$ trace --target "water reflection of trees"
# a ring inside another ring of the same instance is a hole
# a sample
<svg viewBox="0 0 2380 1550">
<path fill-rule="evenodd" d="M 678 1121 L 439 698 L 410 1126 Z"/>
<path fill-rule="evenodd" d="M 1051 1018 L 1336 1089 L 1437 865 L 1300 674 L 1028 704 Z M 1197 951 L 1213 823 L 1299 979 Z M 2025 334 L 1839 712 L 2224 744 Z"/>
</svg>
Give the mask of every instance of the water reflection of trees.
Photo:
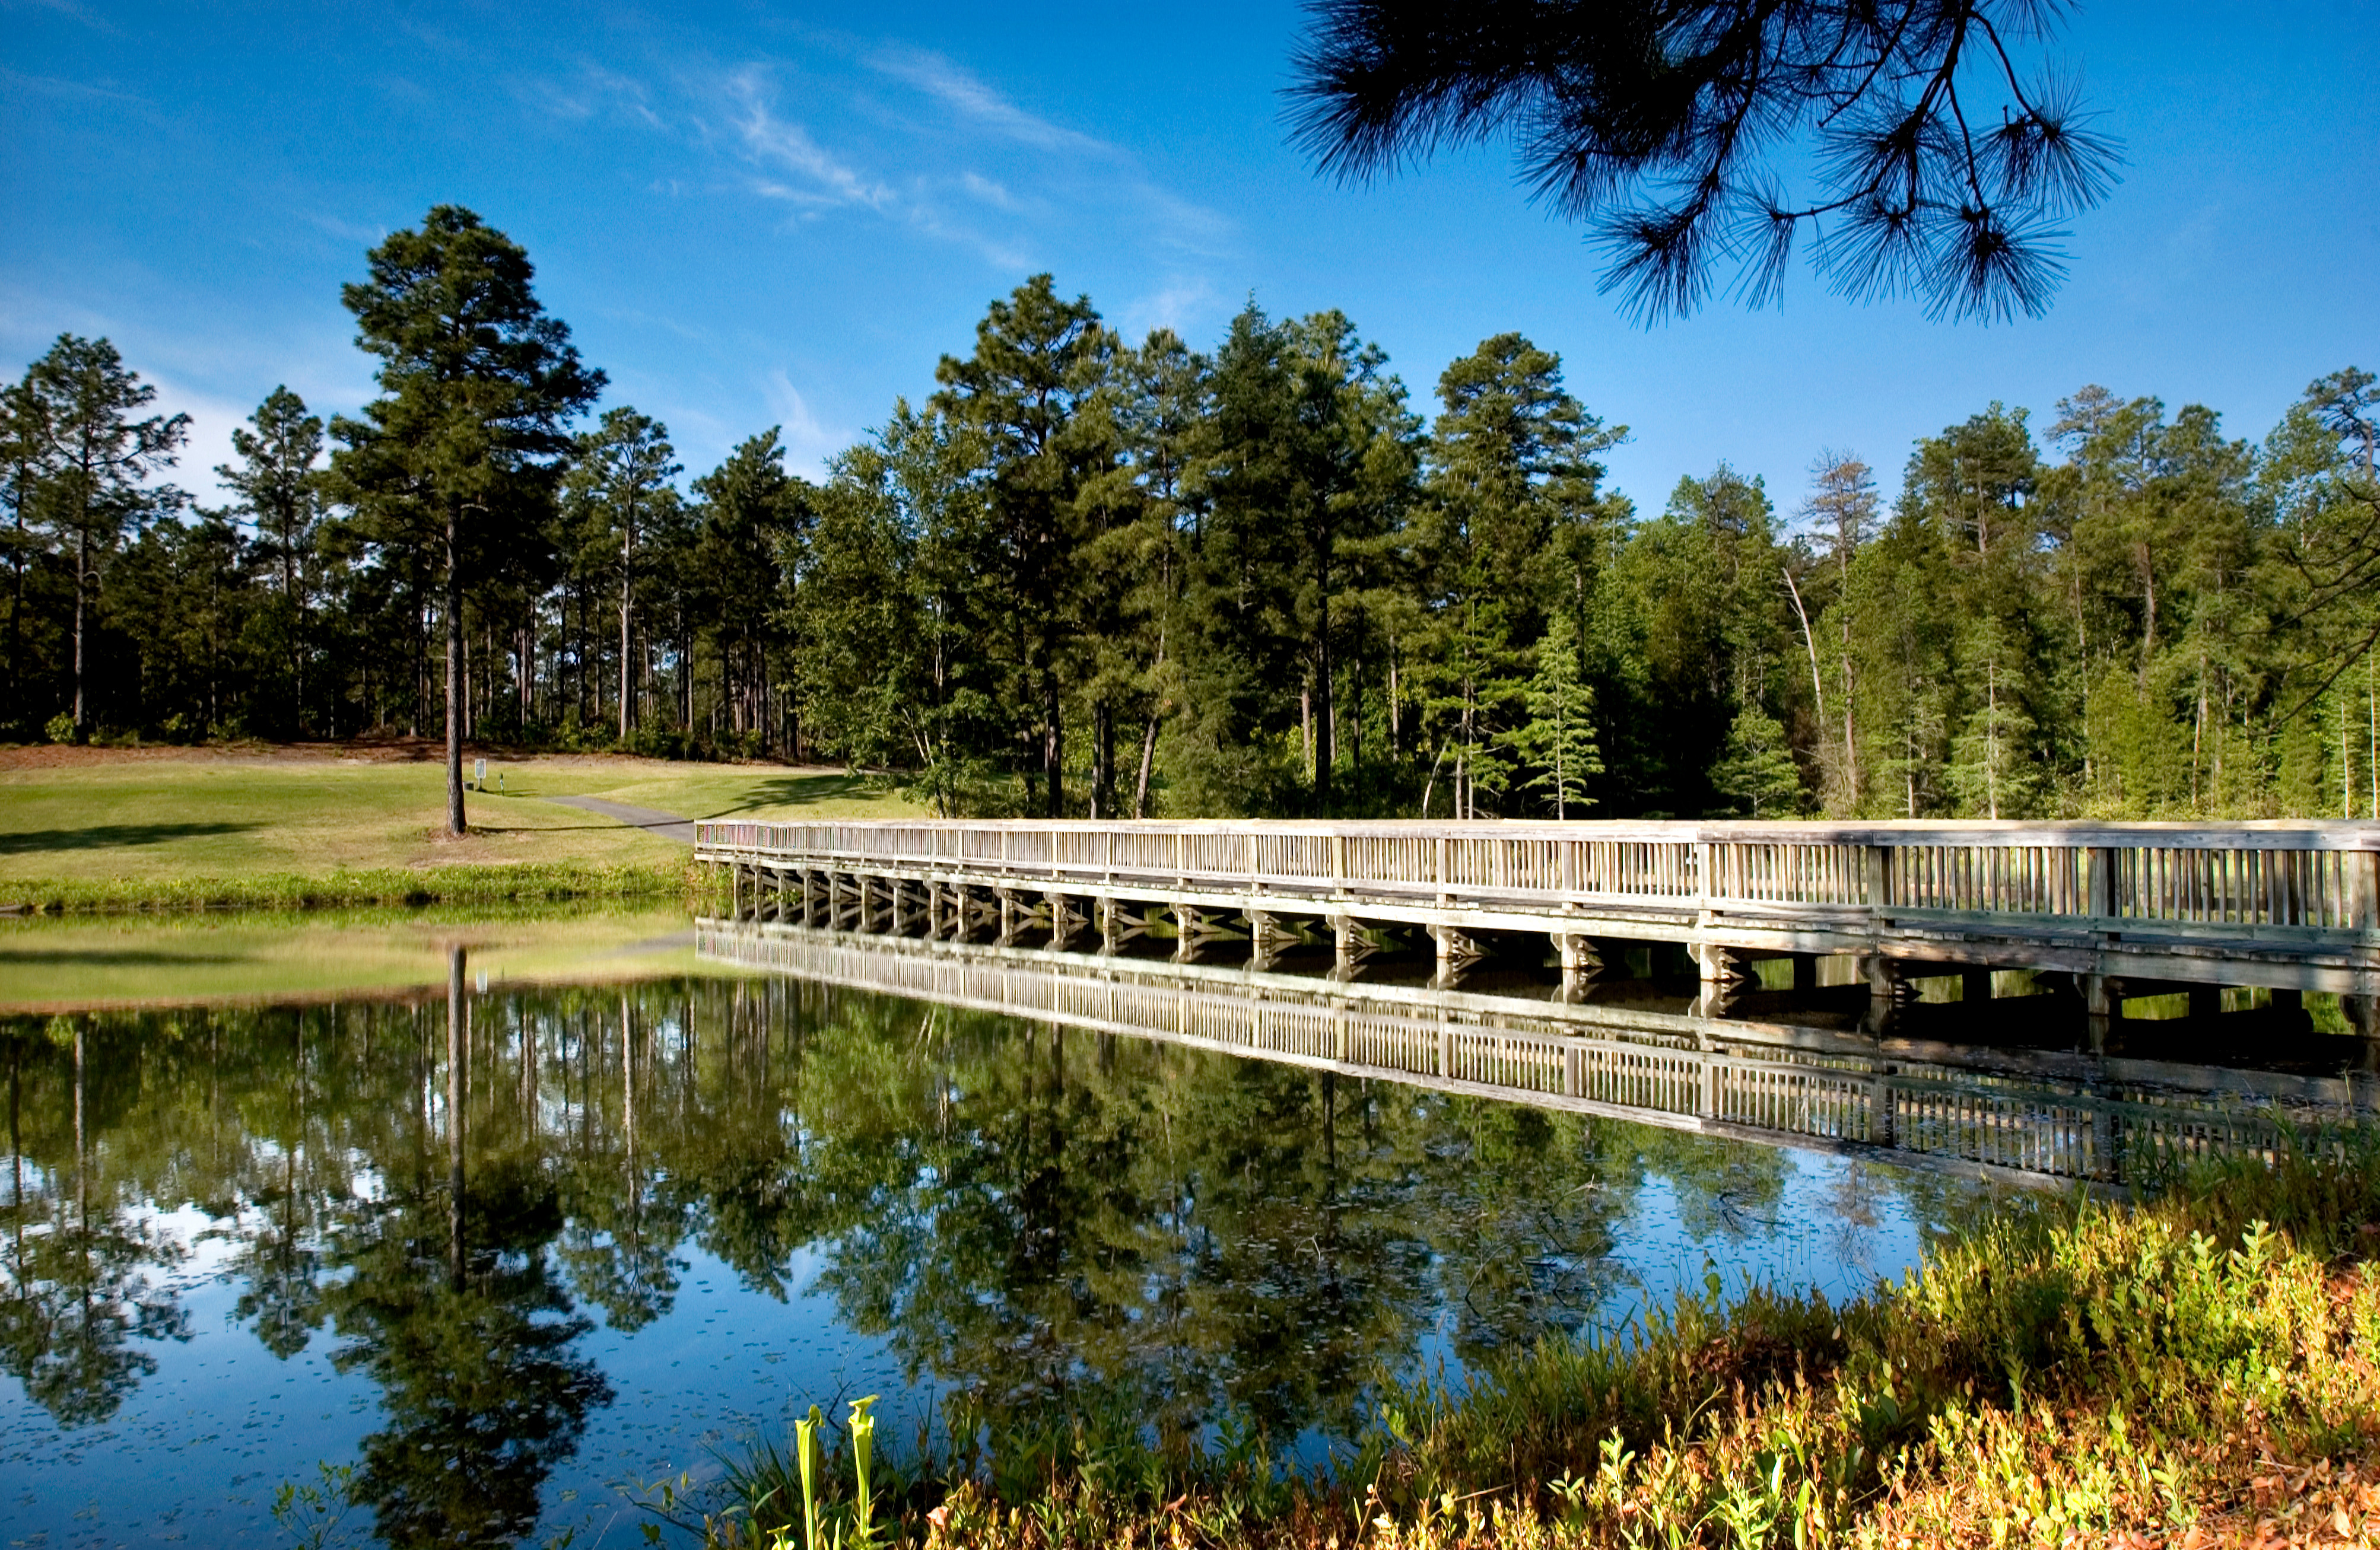
<svg viewBox="0 0 2380 1550">
<path fill-rule="evenodd" d="M 6 1056 L 10 1167 L 5 1296 L 0 1296 L 0 1361 L 30 1396 L 64 1426 L 103 1422 L 115 1414 L 128 1391 L 156 1369 L 156 1359 L 135 1342 L 180 1338 L 188 1321 L 164 1280 L 183 1247 L 153 1226 L 149 1213 L 120 1208 L 112 1155 L 93 1144 L 122 1100 L 122 1090 L 80 1020 L 56 1019 L 44 1023 L 18 1023 L 0 1032 Z"/>
<path fill-rule="evenodd" d="M 378 1385 L 383 1411 L 355 1480 L 395 1544 L 493 1544 L 533 1525 L 541 1483 L 611 1392 L 578 1345 L 596 1321 L 631 1332 L 670 1313 L 692 1246 L 720 1259 L 750 1288 L 785 1298 L 797 1251 L 813 1248 L 843 1320 L 887 1339 L 916 1377 L 997 1402 L 1098 1392 L 1182 1435 L 1235 1411 L 1278 1435 L 1345 1421 L 1380 1364 L 1409 1360 L 1433 1333 L 1463 1360 L 1582 1323 L 1625 1280 L 1612 1241 L 1649 1175 L 1670 1179 L 1680 1211 L 1720 1240 L 1774 1215 L 1786 1165 L 1771 1152 L 782 981 L 696 981 L 608 988 L 527 989 L 449 1005 L 434 1000 L 3 1021 L 11 1148 L 0 1361 L 64 1426 L 103 1419 L 154 1364 L 143 1347 L 182 1328 L 169 1278 L 182 1247 L 154 1228 L 159 1213 L 196 1207 L 239 1288 L 237 1316 L 285 1360 L 328 1332 L 334 1363 Z"/>
</svg>

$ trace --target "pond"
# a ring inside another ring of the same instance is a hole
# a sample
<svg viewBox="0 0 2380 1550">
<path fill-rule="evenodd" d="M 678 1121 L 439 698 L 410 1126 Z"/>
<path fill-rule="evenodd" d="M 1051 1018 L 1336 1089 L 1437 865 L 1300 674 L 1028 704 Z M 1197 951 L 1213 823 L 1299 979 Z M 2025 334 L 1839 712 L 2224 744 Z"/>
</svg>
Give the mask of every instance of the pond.
<svg viewBox="0 0 2380 1550">
<path fill-rule="evenodd" d="M 636 1488 L 691 1471 L 698 1482 L 813 1403 L 880 1393 L 887 1434 L 907 1435 L 957 1395 L 991 1419 L 1053 1405 L 1136 1417 L 1152 1433 L 1206 1437 L 1251 1427 L 1308 1461 L 1356 1429 L 1382 1374 L 1464 1370 L 1552 1331 L 1609 1330 L 1681 1288 L 1761 1279 L 1848 1297 L 1913 1265 L 1928 1235 L 1994 1205 L 1991 1181 L 1272 1060 L 775 973 L 696 952 L 682 922 L 608 920 L 578 960 L 518 923 L 413 923 L 358 988 L 160 1007 L 146 982 L 94 1011 L 26 994 L 21 955 L 0 1019 L 10 1176 L 0 1183 L 0 1526 L 13 1544 L 285 1544 L 273 1509 L 279 1487 L 349 1469 L 351 1537 L 396 1544 L 641 1544 Z M 430 951 L 467 943 L 455 986 L 421 984 Z M 28 936 L 4 951 L 91 952 Z M 155 957 L 232 957 L 161 940 Z"/>
</svg>

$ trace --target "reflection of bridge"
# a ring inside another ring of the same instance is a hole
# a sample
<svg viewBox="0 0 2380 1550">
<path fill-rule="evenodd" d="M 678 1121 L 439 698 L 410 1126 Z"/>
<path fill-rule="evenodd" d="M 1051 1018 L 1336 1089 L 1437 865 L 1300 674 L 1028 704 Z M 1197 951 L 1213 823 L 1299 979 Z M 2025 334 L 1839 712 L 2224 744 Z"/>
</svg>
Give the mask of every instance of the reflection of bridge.
<svg viewBox="0 0 2380 1550">
<path fill-rule="evenodd" d="M 2082 1181 L 2121 1187 L 2167 1158 L 2273 1144 L 2281 1121 L 2370 1120 L 2380 1108 L 2380 1078 L 2312 1078 L 2082 1056 L 1987 1050 L 1670 1013 L 1529 1002 L 1455 991 L 1356 985 L 1285 974 L 741 922 L 703 921 L 697 927 L 699 956 L 829 984 L 1456 1092 L 1762 1142 L 1873 1156 L 1951 1172 L 2031 1184 Z"/>
<path fill-rule="evenodd" d="M 1037 928 L 1060 946 L 1093 931 L 1108 951 L 1135 933 L 1169 934 L 1185 960 L 1223 937 L 1243 940 L 1258 967 L 1312 928 L 1327 926 L 1347 968 L 1394 928 L 1423 928 L 1434 940 L 1441 984 L 1512 936 L 1551 942 L 1569 983 L 1580 985 L 1633 943 L 1681 942 L 1693 954 L 1712 1009 L 1764 959 L 1791 958 L 1798 987 L 1831 980 L 1821 961 L 1840 959 L 1881 1010 L 1908 996 L 1908 980 L 1929 973 L 1961 975 L 1965 999 L 1990 996 L 1993 969 L 2029 969 L 2074 999 L 2100 1035 L 2127 998 L 2185 991 L 2195 1012 L 2220 1011 L 2227 986 L 2289 1007 L 2307 991 L 2332 993 L 2367 1034 L 2380 990 L 2380 828 L 2350 822 L 2235 825 L 1944 823 L 1869 824 L 960 823 L 703 823 L 696 857 L 729 870 L 734 916 L 1008 943 Z"/>
</svg>

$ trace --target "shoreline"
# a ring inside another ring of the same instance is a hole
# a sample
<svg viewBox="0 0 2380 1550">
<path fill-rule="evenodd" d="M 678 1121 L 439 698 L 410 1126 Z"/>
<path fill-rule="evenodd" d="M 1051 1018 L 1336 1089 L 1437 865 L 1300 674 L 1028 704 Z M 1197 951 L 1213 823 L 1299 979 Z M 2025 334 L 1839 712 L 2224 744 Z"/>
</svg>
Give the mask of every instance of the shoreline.
<svg viewBox="0 0 2380 1550">
<path fill-rule="evenodd" d="M 2366 1131 L 2289 1155 L 2194 1166 L 2138 1205 L 2069 1200 L 2010 1209 L 1929 1249 L 1917 1270 L 1844 1303 L 1768 1287 L 1687 1293 L 1614 1337 L 1550 1339 L 1459 1386 L 1389 1382 L 1353 1455 L 1313 1471 L 1286 1469 L 1264 1439 L 1219 1453 L 1194 1438 L 1145 1439 L 1136 1418 L 1041 1412 L 987 1423 L 880 1477 L 869 1543 L 936 1550 L 1084 1550 L 1123 1544 L 1302 1550 L 1633 1550 L 1639 1546 L 2110 1544 L 2132 1550 L 2380 1543 L 2380 1138 Z M 736 1500 L 682 1524 L 718 1550 L 801 1545 L 805 1487 L 787 1439 L 762 1439 L 727 1467 Z M 846 1437 L 832 1421 L 820 1437 L 818 1544 L 857 1527 Z"/>
<path fill-rule="evenodd" d="M 215 911 L 312 910 L 354 907 L 406 908 L 454 903 L 523 903 L 670 898 L 692 902 L 706 890 L 691 863 L 518 862 L 450 865 L 422 868 L 392 867 L 340 869 L 325 873 L 267 873 L 246 877 L 204 874 L 158 878 L 53 878 L 0 880 L 0 917 L 27 918 L 72 914 L 169 914 Z"/>
</svg>

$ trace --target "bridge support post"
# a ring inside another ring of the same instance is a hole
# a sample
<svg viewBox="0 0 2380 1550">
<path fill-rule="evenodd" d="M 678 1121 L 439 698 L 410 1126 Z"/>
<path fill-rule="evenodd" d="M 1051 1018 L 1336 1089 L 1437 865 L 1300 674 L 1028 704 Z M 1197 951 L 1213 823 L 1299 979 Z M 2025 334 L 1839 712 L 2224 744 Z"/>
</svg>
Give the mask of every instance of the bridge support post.
<svg viewBox="0 0 2380 1550">
<path fill-rule="evenodd" d="M 1689 944 L 1699 969 L 1699 993 L 1695 1009 L 1698 1015 L 1719 1018 L 1728 1014 L 1734 1001 L 1754 979 L 1748 961 L 1740 951 L 1708 943 Z"/>
<path fill-rule="evenodd" d="M 1332 978 L 1343 981 L 1353 978 L 1363 961 L 1378 950 L 1378 942 L 1353 915 L 1340 914 L 1326 917 L 1334 938 L 1335 958 Z"/>
<path fill-rule="evenodd" d="M 1961 1003 L 1988 1003 L 1994 997 L 1992 971 L 1989 967 L 1967 967 L 1961 973 Z"/>
<path fill-rule="evenodd" d="M 1602 974 L 1605 966 L 1599 947 L 1592 938 L 1573 933 L 1557 932 L 1552 938 L 1562 976 L 1561 996 L 1566 1001 L 1584 997 L 1588 983 Z"/>
<path fill-rule="evenodd" d="M 2112 1023 L 2121 1016 L 2120 986 L 2110 976 L 2099 974 L 2083 974 L 2076 976 L 2083 1003 L 2088 1043 L 2092 1053 L 2104 1055 Z"/>
<path fill-rule="evenodd" d="M 985 917 L 994 913 L 967 885 L 958 884 L 952 887 L 948 902 L 952 940 L 964 942 L 969 940 Z"/>
<path fill-rule="evenodd" d="M 1177 905 L 1172 911 L 1176 929 L 1174 959 L 1180 963 L 1195 961 L 1204 923 L 1202 912 L 1194 907 Z"/>
<path fill-rule="evenodd" d="M 1792 966 L 1792 988 L 1798 994 L 1809 994 L 1819 989 L 1818 977 L 1819 955 L 1814 953 L 1797 952 L 1791 955 Z"/>
<path fill-rule="evenodd" d="M 999 924 L 996 944 L 1003 947 L 1012 946 L 1021 929 L 1020 917 L 1022 914 L 1014 890 L 1001 889 L 996 890 L 998 903 Z"/>
<path fill-rule="evenodd" d="M 1300 940 L 1299 937 L 1281 924 L 1277 917 L 1263 910 L 1250 909 L 1245 913 L 1248 922 L 1251 949 L 1249 967 L 1260 971 L 1269 970 L 1277 963 L 1281 955 Z"/>
<path fill-rule="evenodd" d="M 2192 986 L 2188 992 L 2188 1015 L 2192 1020 L 2210 1019 L 2220 1014 L 2222 1008 L 2222 989 L 2220 986 Z"/>
<path fill-rule="evenodd" d="M 1488 955 L 1486 951 L 1473 936 L 1452 926 L 1431 925 L 1427 928 L 1436 944 L 1437 973 L 1433 983 L 1441 987 L 1456 986 L 1473 965 Z"/>
<path fill-rule="evenodd" d="M 1880 953 L 1863 956 L 1862 968 L 1868 986 L 1869 998 L 1863 1022 L 1872 1031 L 1881 1028 L 1898 1010 L 1912 999 L 1913 991 L 1900 963 L 1886 955 Z"/>
<path fill-rule="evenodd" d="M 1089 924 L 1083 913 L 1075 907 L 1072 898 L 1062 891 L 1052 890 L 1045 895 L 1050 918 L 1050 946 L 1062 951 Z"/>
</svg>

